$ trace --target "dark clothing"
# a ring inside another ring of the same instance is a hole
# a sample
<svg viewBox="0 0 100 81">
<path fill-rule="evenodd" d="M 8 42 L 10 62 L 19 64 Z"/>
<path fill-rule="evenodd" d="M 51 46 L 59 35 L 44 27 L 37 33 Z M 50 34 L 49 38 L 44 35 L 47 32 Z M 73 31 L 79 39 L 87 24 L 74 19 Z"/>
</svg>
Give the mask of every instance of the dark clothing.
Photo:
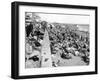
<svg viewBox="0 0 100 81">
<path fill-rule="evenodd" d="M 33 29 L 33 25 L 31 24 L 27 26 L 26 29 L 26 35 L 28 38 Z"/>
</svg>

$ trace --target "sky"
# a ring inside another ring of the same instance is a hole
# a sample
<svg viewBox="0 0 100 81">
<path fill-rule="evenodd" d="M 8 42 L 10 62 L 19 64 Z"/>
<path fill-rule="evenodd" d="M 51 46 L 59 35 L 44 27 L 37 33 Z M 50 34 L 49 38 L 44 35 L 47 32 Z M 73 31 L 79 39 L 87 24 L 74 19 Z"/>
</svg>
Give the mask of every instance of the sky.
<svg viewBox="0 0 100 81">
<path fill-rule="evenodd" d="M 37 15 L 39 15 L 43 21 L 44 20 L 50 22 L 55 22 L 62 23 L 75 24 L 89 24 L 89 16 L 85 15 L 78 15 L 70 14 L 72 15 L 68 14 L 63 14 L 65 15 L 59 14 L 47 14 L 41 13 L 37 13 Z"/>
</svg>

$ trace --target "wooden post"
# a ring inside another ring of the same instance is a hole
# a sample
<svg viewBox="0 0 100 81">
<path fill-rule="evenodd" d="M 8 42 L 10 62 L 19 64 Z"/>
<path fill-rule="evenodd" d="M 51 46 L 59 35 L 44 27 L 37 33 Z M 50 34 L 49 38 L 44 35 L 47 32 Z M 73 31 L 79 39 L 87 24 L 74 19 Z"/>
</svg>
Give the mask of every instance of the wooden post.
<svg viewBox="0 0 100 81">
<path fill-rule="evenodd" d="M 52 67 L 52 63 L 51 54 L 50 44 L 49 37 L 47 29 L 45 29 L 45 32 L 42 46 L 41 55 L 42 58 L 40 59 L 42 60 L 41 63 L 41 67 Z"/>
</svg>

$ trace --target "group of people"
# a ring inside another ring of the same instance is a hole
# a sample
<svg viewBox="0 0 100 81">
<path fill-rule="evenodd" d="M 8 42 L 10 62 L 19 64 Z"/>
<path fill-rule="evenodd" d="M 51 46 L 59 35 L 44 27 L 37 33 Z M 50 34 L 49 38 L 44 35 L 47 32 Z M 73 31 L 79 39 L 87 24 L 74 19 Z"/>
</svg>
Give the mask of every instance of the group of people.
<svg viewBox="0 0 100 81">
<path fill-rule="evenodd" d="M 88 65 L 89 63 L 89 55 L 90 51 L 89 44 L 89 35 L 85 34 L 87 35 L 84 36 L 80 34 L 75 33 L 79 31 L 80 30 L 73 30 L 75 29 L 71 30 L 70 29 L 65 27 L 66 28 L 62 28 L 61 25 L 58 27 L 55 26 L 55 28 L 51 28 L 49 31 L 50 34 L 51 32 L 50 36 L 51 46 L 51 50 L 52 54 L 56 54 L 58 51 L 60 55 L 63 59 L 71 59 L 71 55 L 69 54 L 73 54 L 75 56 L 81 57 L 84 62 Z M 88 32 L 83 32 L 86 33 Z M 53 32 L 54 31 L 56 32 Z"/>
<path fill-rule="evenodd" d="M 30 64 L 27 60 L 31 60 L 30 59 L 39 64 L 37 65 L 36 63 L 36 67 L 41 67 L 39 66 L 41 63 L 41 58 L 40 54 L 41 54 L 42 43 L 44 35 L 45 29 L 47 29 L 49 36 L 50 43 L 51 53 L 52 56 L 58 55 L 59 56 L 63 59 L 72 59 L 71 54 L 75 56 L 80 57 L 88 66 L 89 64 L 89 55 L 90 51 L 89 44 L 89 35 L 86 34 L 84 37 L 82 34 L 77 34 L 76 32 L 80 31 L 77 29 L 73 30 L 75 29 L 70 29 L 70 25 L 69 24 L 68 27 L 66 23 L 65 27 L 62 27 L 62 23 L 61 25 L 60 23 L 55 25 L 56 24 L 45 22 L 47 21 L 42 21 L 40 22 L 30 22 L 30 24 L 26 26 L 26 35 L 25 39 L 26 43 L 26 55 L 25 60 Z M 36 54 L 32 53 L 34 49 L 35 51 L 39 52 Z M 55 61 L 53 61 L 53 66 L 56 66 Z M 29 66 L 26 62 L 26 67 L 31 67 L 31 66 Z M 78 26 L 76 25 L 71 25 L 72 26 Z M 88 33 L 84 31 L 82 31 L 85 33 Z M 32 68 L 33 67 L 35 66 L 32 66 Z"/>
</svg>

